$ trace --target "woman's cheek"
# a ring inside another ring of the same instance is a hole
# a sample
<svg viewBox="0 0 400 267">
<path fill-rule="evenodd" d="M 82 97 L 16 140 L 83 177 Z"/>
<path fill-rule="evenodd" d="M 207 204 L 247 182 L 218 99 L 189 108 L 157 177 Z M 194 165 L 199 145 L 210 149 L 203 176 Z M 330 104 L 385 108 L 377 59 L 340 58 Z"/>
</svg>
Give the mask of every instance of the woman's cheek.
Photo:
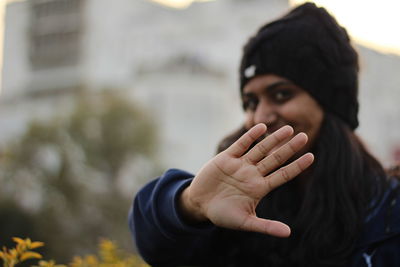
<svg viewBox="0 0 400 267">
<path fill-rule="evenodd" d="M 246 114 L 245 119 L 246 117 L 245 125 L 246 129 L 250 129 L 253 125 L 254 127 L 254 116 L 253 112 L 247 111 Z"/>
</svg>

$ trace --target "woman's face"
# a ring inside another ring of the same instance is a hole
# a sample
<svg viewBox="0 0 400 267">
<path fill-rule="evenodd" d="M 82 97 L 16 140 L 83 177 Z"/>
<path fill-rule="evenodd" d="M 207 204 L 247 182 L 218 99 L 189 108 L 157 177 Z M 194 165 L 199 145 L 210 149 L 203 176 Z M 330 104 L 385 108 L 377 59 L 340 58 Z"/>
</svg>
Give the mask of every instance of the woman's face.
<svg viewBox="0 0 400 267">
<path fill-rule="evenodd" d="M 267 133 L 269 134 L 275 131 L 285 125 L 291 125 L 294 129 L 295 133 L 303 132 L 307 134 L 309 140 L 306 146 L 300 153 L 309 151 L 318 135 L 324 114 L 323 110 L 313 97 L 307 92 L 298 86 L 286 79 L 276 75 L 269 74 L 267 75 L 257 76 L 248 82 L 244 88 L 242 98 L 243 104 L 246 114 L 246 119 L 245 126 L 248 129 L 258 123 L 263 123 L 267 125 Z"/>
</svg>

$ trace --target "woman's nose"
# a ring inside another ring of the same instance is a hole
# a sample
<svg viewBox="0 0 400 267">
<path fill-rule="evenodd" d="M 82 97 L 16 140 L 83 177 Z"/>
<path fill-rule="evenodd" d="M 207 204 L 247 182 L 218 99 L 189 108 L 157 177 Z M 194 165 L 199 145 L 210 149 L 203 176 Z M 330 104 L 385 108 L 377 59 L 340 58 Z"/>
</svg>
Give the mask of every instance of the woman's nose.
<svg viewBox="0 0 400 267">
<path fill-rule="evenodd" d="M 273 105 L 270 104 L 265 101 L 260 101 L 254 113 L 254 122 L 255 124 L 259 123 L 263 123 L 267 125 L 267 126 L 271 125 L 275 122 L 277 118 L 277 114 L 275 109 Z"/>
</svg>

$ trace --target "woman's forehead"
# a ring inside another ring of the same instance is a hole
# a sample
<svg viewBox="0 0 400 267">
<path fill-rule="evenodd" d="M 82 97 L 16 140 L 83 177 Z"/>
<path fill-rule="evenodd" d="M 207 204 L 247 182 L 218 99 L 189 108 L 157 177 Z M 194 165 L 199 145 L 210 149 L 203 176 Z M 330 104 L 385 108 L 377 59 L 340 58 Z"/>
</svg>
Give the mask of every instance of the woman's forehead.
<svg viewBox="0 0 400 267">
<path fill-rule="evenodd" d="M 292 82 L 289 80 L 283 77 L 273 74 L 266 74 L 268 75 L 263 75 L 257 76 L 250 80 L 243 89 L 243 94 L 252 93 L 261 93 L 265 91 L 268 91 L 280 86 L 285 85 L 290 85 L 297 88 L 301 89 Z"/>
</svg>

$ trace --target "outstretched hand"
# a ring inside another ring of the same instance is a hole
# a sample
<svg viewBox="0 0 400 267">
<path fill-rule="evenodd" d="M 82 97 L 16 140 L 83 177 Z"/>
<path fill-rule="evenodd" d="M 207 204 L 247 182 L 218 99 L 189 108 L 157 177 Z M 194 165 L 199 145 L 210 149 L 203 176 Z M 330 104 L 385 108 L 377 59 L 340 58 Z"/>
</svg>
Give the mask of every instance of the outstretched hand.
<svg viewBox="0 0 400 267">
<path fill-rule="evenodd" d="M 285 126 L 265 138 L 248 151 L 251 145 L 266 132 L 266 125 L 258 124 L 249 130 L 227 149 L 216 156 L 205 165 L 194 178 L 190 186 L 183 191 L 180 201 L 181 208 L 185 217 L 198 222 L 208 220 L 218 226 L 233 229 L 258 232 L 280 237 L 286 237 L 290 235 L 290 229 L 287 225 L 280 222 L 257 217 L 255 210 L 260 200 L 271 191 L 295 177 L 313 163 L 314 158 L 311 153 L 307 153 L 284 167 L 280 167 L 307 143 L 307 136 L 303 133 L 298 134 L 278 149 L 274 151 L 278 145 L 293 135 L 293 129 L 289 126 Z"/>
</svg>

